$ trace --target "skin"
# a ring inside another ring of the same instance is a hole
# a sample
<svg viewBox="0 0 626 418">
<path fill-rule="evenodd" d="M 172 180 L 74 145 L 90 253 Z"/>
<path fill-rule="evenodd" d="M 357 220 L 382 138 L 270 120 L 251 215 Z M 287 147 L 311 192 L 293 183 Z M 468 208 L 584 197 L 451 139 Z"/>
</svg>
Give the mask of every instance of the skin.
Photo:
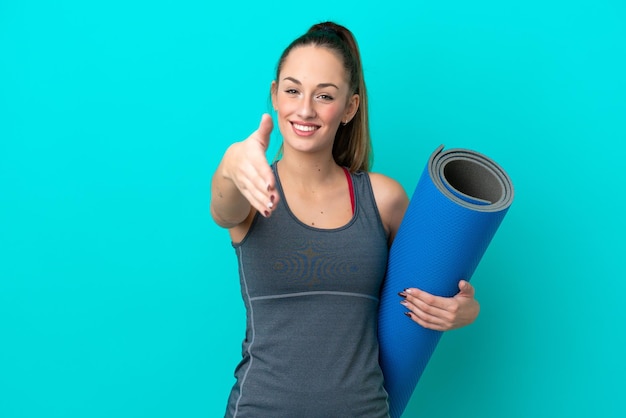
<svg viewBox="0 0 626 418">
<path fill-rule="evenodd" d="M 357 112 L 360 100 L 358 95 L 352 93 L 340 58 L 327 48 L 313 46 L 295 47 L 286 59 L 278 79 L 271 83 L 272 103 L 277 113 L 278 126 L 283 138 L 283 156 L 277 166 L 289 208 L 301 222 L 320 228 L 337 228 L 349 222 L 352 216 L 347 184 L 342 168 L 335 163 L 331 153 L 334 137 L 340 124 L 351 120 Z M 269 217 L 280 202 L 276 188 L 276 180 L 265 155 L 273 125 L 270 115 L 263 115 L 257 130 L 244 140 L 233 144 L 226 151 L 212 179 L 211 214 L 218 225 L 228 229 L 233 242 L 239 242 L 244 238 L 256 213 Z M 407 309 L 406 315 L 414 321 L 427 328 L 444 331 L 468 325 L 476 319 L 480 308 L 474 297 L 474 289 L 468 281 L 460 280 L 458 294 L 450 298 L 438 297 L 413 287 L 399 291 L 400 301 Z M 391 245 L 409 203 L 406 192 L 398 182 L 382 174 L 369 173 L 375 200 Z"/>
</svg>

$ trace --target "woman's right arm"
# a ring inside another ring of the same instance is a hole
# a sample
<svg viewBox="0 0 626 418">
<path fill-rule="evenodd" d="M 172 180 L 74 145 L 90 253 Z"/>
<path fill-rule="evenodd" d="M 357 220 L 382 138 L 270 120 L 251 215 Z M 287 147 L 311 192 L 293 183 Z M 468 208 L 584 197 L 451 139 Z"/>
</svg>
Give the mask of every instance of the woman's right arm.
<svg viewBox="0 0 626 418">
<path fill-rule="evenodd" d="M 257 130 L 245 140 L 231 145 L 225 153 L 212 179 L 210 208 L 212 217 L 217 224 L 225 228 L 232 228 L 243 223 L 254 208 L 266 217 L 270 215 L 279 197 L 275 191 L 275 178 L 267 160 L 265 153 L 269 144 L 269 140 L 273 125 L 271 116 L 264 114 Z"/>
</svg>

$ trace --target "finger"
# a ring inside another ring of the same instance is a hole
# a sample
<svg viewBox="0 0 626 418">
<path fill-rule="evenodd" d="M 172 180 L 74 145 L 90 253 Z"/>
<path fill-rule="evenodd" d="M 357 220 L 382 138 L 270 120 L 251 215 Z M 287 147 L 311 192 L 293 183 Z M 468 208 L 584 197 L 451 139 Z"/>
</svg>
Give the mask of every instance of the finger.
<svg viewBox="0 0 626 418">
<path fill-rule="evenodd" d="M 434 330 L 439 331 L 445 331 L 448 327 L 443 323 L 435 318 L 431 318 L 422 314 L 410 311 L 405 313 L 405 315 L 415 322 L 421 326 L 425 328 Z"/>
<path fill-rule="evenodd" d="M 402 303 L 409 311 L 411 318 L 426 328 L 439 330 L 441 331 L 451 329 L 454 325 L 459 305 L 454 301 L 446 310 L 434 307 L 425 303 L 419 299 L 415 299 L 415 303 L 412 303 L 405 299 Z"/>
<path fill-rule="evenodd" d="M 451 302 L 450 298 L 443 297 L 434 295 L 417 288 L 409 288 L 404 291 L 406 295 L 406 299 L 415 304 L 420 304 L 443 310 L 447 310 Z"/>
<path fill-rule="evenodd" d="M 258 198 L 262 200 L 262 204 L 271 212 L 275 208 L 277 203 L 278 203 L 279 197 L 278 193 L 275 188 L 275 184 L 276 182 L 274 173 L 269 164 L 265 160 L 264 163 L 257 167 L 255 177 L 256 183 L 256 187 L 259 193 Z"/>
<path fill-rule="evenodd" d="M 455 301 L 450 301 L 446 298 L 446 304 L 445 308 L 440 307 L 429 304 L 418 298 L 406 297 L 401 303 L 408 309 L 423 320 L 433 323 L 442 324 L 446 324 L 452 322 L 458 309 L 458 303 Z"/>
<path fill-rule="evenodd" d="M 467 281 L 465 280 L 460 280 L 458 286 L 460 291 L 459 293 L 460 295 L 468 297 L 473 298 L 475 294 L 475 290 L 473 286 Z"/>
<path fill-rule="evenodd" d="M 267 211 L 272 209 L 278 200 L 278 196 L 274 189 L 275 187 L 275 178 L 272 170 L 267 160 L 266 151 L 269 144 L 271 132 L 273 128 L 273 122 L 271 116 L 267 114 L 263 114 L 259 123 L 258 129 L 250 135 L 247 140 L 242 142 L 235 160 L 240 161 L 238 172 L 236 176 L 236 184 L 240 191 L 255 209 L 263 214 Z"/>
<path fill-rule="evenodd" d="M 401 303 L 409 310 L 409 317 L 421 325 L 427 328 L 444 331 L 457 328 L 472 323 L 478 313 L 478 307 L 473 295 L 473 287 L 466 281 L 462 281 L 458 283 L 461 290 L 456 296 L 448 298 L 436 296 L 415 288 L 407 289 L 399 295 L 405 298 Z"/>
<path fill-rule="evenodd" d="M 262 163 L 256 167 L 258 172 L 256 177 L 261 180 L 260 187 L 261 188 L 267 189 L 268 197 L 272 194 L 269 192 L 275 188 L 275 177 L 267 161 L 265 154 L 269 146 L 271 133 L 273 129 L 273 122 L 272 117 L 266 113 L 262 115 L 259 126 L 253 135 L 254 137 L 262 148 Z M 275 199 L 278 196 L 274 196 Z"/>
<path fill-rule="evenodd" d="M 278 200 L 277 193 L 270 191 L 269 183 L 271 178 L 273 178 L 273 173 L 268 164 L 264 162 L 259 165 L 249 165 L 245 171 L 245 175 L 242 181 L 240 189 L 244 196 L 256 210 L 265 216 L 269 216 L 274 208 Z"/>
<path fill-rule="evenodd" d="M 273 120 L 269 114 L 263 114 L 258 128 L 256 132 L 257 138 L 262 146 L 263 146 L 264 150 L 268 150 L 270 139 L 270 135 L 273 129 Z"/>
</svg>

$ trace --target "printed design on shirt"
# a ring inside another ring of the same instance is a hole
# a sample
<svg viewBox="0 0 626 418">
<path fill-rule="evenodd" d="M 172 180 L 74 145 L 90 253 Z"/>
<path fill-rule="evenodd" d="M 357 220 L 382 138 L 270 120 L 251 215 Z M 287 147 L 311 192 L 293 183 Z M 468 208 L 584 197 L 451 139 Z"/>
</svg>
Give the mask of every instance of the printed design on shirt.
<svg viewBox="0 0 626 418">
<path fill-rule="evenodd" d="M 338 280 L 347 278 L 345 276 L 353 276 L 359 273 L 359 267 L 358 263 L 346 260 L 337 254 L 340 248 L 328 248 L 328 243 L 315 240 L 305 240 L 288 251 L 286 251 L 283 257 L 275 259 L 273 265 L 273 270 L 286 280 L 310 287 L 313 287 Z"/>
</svg>

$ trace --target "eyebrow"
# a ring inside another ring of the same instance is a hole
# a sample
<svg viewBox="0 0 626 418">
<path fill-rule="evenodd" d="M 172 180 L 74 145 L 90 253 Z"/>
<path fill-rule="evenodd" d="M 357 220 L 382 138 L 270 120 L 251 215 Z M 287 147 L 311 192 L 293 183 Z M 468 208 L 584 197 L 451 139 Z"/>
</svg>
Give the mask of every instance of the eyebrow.
<svg viewBox="0 0 626 418">
<path fill-rule="evenodd" d="M 336 85 L 332 83 L 319 83 L 317 86 L 318 88 L 333 87 L 339 90 L 339 87 Z M 292 77 L 286 77 L 282 80 L 284 81 L 287 80 L 299 85 L 302 85 L 302 83 L 298 80 Z"/>
</svg>

